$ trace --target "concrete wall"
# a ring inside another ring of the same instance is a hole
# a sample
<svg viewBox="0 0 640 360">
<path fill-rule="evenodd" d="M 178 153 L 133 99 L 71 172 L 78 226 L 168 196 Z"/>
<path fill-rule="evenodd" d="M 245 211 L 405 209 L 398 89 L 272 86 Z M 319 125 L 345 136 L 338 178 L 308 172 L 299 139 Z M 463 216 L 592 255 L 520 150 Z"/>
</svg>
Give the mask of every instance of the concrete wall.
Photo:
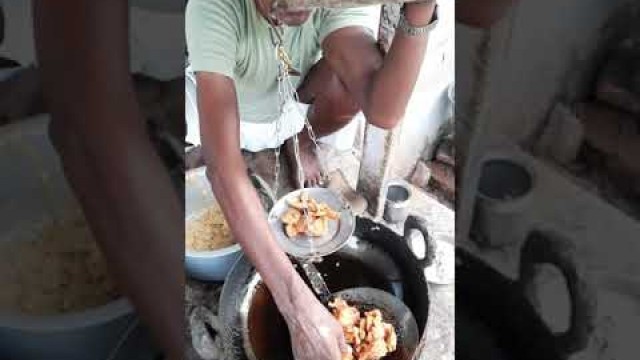
<svg viewBox="0 0 640 360">
<path fill-rule="evenodd" d="M 457 30 L 457 38 L 474 47 L 468 49 L 470 58 L 458 52 L 458 74 L 471 74 L 467 82 L 475 85 L 472 92 L 459 94 L 457 107 L 458 113 L 465 116 L 464 122 L 473 132 L 468 146 L 470 155 L 464 167 L 458 213 L 458 228 L 461 234 L 467 233 L 471 219 L 480 160 L 487 147 L 498 142 L 527 145 L 544 121 L 554 102 L 559 99 L 573 99 L 583 96 L 586 92 L 599 56 L 598 50 L 609 18 L 621 5 L 631 2 L 627 0 L 600 1 L 596 0 L 519 0 L 510 11 L 508 16 L 490 30 L 482 31 L 467 29 Z"/>
<path fill-rule="evenodd" d="M 607 22 L 614 11 L 630 0 L 612 0 L 608 1 L 590 0 L 520 0 L 511 11 L 509 17 L 490 32 L 491 42 L 494 47 L 491 51 L 489 72 L 494 81 L 499 83 L 486 100 L 491 107 L 479 122 L 488 132 L 504 134 L 519 143 L 527 140 L 544 120 L 555 100 L 561 97 L 573 99 L 584 95 L 599 59 L 598 52 Z"/>
<path fill-rule="evenodd" d="M 440 20 L 439 24 L 430 36 L 425 58 L 415 90 L 407 108 L 405 118 L 398 133 L 398 142 L 394 146 L 391 164 L 391 177 L 404 178 L 410 175 L 415 166 L 416 162 L 425 151 L 429 152 L 434 145 L 440 126 L 453 115 L 452 106 L 449 97 L 449 89 L 454 86 L 455 78 L 455 65 L 454 0 L 439 0 L 440 12 Z"/>
<path fill-rule="evenodd" d="M 142 73 L 163 80 L 167 80 L 183 75 L 184 67 L 184 18 L 183 11 L 166 11 L 178 9 L 182 0 L 157 1 L 157 10 L 151 10 L 146 8 L 132 7 L 130 15 L 131 19 L 130 39 L 131 55 L 131 68 L 132 72 Z M 31 1 L 0 0 L 0 5 L 4 8 L 6 19 L 6 28 L 5 39 L 0 48 L 0 55 L 14 60 L 24 65 L 28 65 L 36 62 L 32 26 Z M 151 6 L 150 0 L 138 0 L 134 2 Z"/>
</svg>

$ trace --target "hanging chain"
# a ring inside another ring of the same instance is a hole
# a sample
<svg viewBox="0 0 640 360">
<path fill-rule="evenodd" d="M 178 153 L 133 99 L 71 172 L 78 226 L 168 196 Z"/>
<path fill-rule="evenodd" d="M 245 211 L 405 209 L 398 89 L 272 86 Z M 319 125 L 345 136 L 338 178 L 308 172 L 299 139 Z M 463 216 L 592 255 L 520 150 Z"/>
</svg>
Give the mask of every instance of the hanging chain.
<svg viewBox="0 0 640 360">
<path fill-rule="evenodd" d="M 276 122 L 276 140 L 279 145 L 282 141 L 281 137 L 282 133 L 281 129 L 285 110 L 286 101 L 283 79 L 291 67 L 291 61 L 281 60 L 282 56 L 287 54 L 283 50 L 281 27 L 280 29 L 270 25 L 269 31 L 270 31 L 271 40 L 275 48 L 276 56 L 278 59 L 278 72 L 277 79 L 279 99 L 279 116 Z M 280 155 L 281 151 L 280 146 L 275 148 L 275 177 L 274 192 L 277 197 L 280 185 L 280 170 L 281 166 L 280 161 Z"/>
<path fill-rule="evenodd" d="M 324 173 L 324 159 L 321 155 L 317 137 L 308 119 L 308 112 L 303 112 L 300 106 L 300 100 L 296 88 L 291 80 L 291 76 L 301 76 L 301 73 L 295 69 L 284 45 L 284 28 L 275 24 L 278 20 L 269 22 L 269 29 L 272 43 L 274 47 L 276 58 L 278 61 L 278 72 L 277 81 L 279 101 L 279 109 L 280 115 L 276 122 L 276 135 L 278 144 L 282 144 L 282 123 L 289 114 L 289 110 L 286 106 L 292 106 L 304 120 L 304 125 L 313 144 L 321 169 L 322 181 L 326 180 Z M 304 169 L 302 165 L 300 154 L 300 146 L 298 132 L 292 136 L 294 157 L 297 167 L 297 175 L 299 186 L 304 188 Z M 276 147 L 275 152 L 276 161 L 275 168 L 275 194 L 277 195 L 279 189 L 280 175 L 280 147 Z M 311 218 L 306 207 L 303 210 L 303 215 L 308 229 L 310 229 L 311 222 Z M 315 247 L 314 241 L 309 235 L 308 240 L 312 249 Z"/>
<path fill-rule="evenodd" d="M 276 25 L 270 22 L 269 30 L 276 57 L 278 61 L 278 75 L 277 80 L 278 84 L 279 106 L 280 115 L 276 122 L 276 133 L 278 145 L 282 142 L 281 133 L 283 118 L 288 114 L 287 105 L 292 106 L 304 120 L 304 125 L 313 144 L 321 167 L 322 181 L 326 180 L 324 159 L 321 155 L 320 148 L 316 135 L 309 121 L 307 114 L 298 105 L 300 101 L 296 88 L 291 80 L 291 76 L 299 76 L 302 74 L 295 69 L 284 45 L 284 28 Z M 294 156 L 297 167 L 297 176 L 300 187 L 304 187 L 304 170 L 300 156 L 300 147 L 298 134 L 295 134 L 292 139 L 293 143 Z M 276 147 L 275 152 L 276 161 L 275 168 L 275 190 L 276 196 L 279 189 L 280 183 L 280 147 Z"/>
<path fill-rule="evenodd" d="M 279 145 L 275 149 L 275 176 L 274 193 L 276 197 L 278 196 L 280 177 L 280 155 L 281 149 Z M 277 144 L 281 144 L 281 135 L 282 115 L 284 112 L 284 108 L 283 99 L 279 94 L 279 116 L 276 122 L 276 140 Z M 281 87 L 282 87 L 280 79 L 284 70 L 282 64 L 278 61 L 278 93 L 281 94 L 282 91 Z M 273 45 L 277 47 L 276 35 L 274 33 L 275 30 L 270 26 L 270 33 Z"/>
<path fill-rule="evenodd" d="M 290 75 L 292 75 L 293 65 L 287 53 L 284 48 L 282 32 L 284 30 L 280 27 L 277 28 L 272 26 L 270 28 L 272 41 L 274 45 L 278 62 L 278 87 L 280 115 L 276 122 L 277 142 L 281 144 L 281 125 L 288 113 L 286 106 L 293 106 L 298 109 L 298 99 L 297 92 L 291 81 Z M 304 171 L 300 156 L 299 141 L 298 134 L 295 134 L 292 139 L 293 143 L 294 157 L 296 162 L 298 182 L 304 188 Z M 280 168 L 279 160 L 280 154 L 280 147 L 276 147 L 276 179 L 278 179 L 275 186 L 277 191 L 279 186 Z M 310 228 L 311 220 L 306 207 L 303 210 L 303 215 L 308 229 Z"/>
</svg>

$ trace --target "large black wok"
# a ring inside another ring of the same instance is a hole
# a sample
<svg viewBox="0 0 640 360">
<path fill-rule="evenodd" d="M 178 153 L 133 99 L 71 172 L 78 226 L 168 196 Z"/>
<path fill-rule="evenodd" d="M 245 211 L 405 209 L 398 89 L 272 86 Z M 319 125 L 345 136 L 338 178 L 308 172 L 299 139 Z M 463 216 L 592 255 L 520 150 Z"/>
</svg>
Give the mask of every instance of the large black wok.
<svg viewBox="0 0 640 360">
<path fill-rule="evenodd" d="M 332 292 L 355 287 L 371 287 L 386 291 L 400 297 L 412 312 L 418 325 L 420 336 L 424 332 L 428 318 L 429 304 L 428 288 L 424 275 L 424 268 L 429 265 L 433 255 L 429 241 L 425 221 L 410 216 L 405 225 L 405 236 L 415 229 L 423 233 L 427 243 L 427 256 L 423 259 L 417 259 L 404 239 L 388 228 L 364 218 L 357 218 L 355 233 L 346 246 L 336 253 L 326 257 L 316 266 L 323 275 L 328 286 Z M 225 327 L 222 333 L 225 346 L 226 359 L 233 360 L 281 360 L 292 359 L 289 335 L 284 321 L 278 312 L 265 286 L 261 283 L 260 278 L 246 258 L 241 257 L 228 276 L 223 289 L 220 302 L 220 315 Z M 410 359 L 412 354 L 400 348 L 393 359 Z"/>
<path fill-rule="evenodd" d="M 592 290 L 576 260 L 573 249 L 569 241 L 555 232 L 543 231 L 534 231 L 528 237 L 521 251 L 520 277 L 516 282 L 509 279 L 470 253 L 461 248 L 456 249 L 456 358 L 466 360 L 509 359 L 524 360 L 543 359 L 548 360 L 565 359 L 571 354 L 586 347 L 593 325 L 595 304 Z M 557 267 L 565 278 L 571 301 L 571 321 L 567 331 L 559 334 L 552 333 L 525 295 L 525 288 L 533 281 L 536 265 L 549 264 Z"/>
</svg>

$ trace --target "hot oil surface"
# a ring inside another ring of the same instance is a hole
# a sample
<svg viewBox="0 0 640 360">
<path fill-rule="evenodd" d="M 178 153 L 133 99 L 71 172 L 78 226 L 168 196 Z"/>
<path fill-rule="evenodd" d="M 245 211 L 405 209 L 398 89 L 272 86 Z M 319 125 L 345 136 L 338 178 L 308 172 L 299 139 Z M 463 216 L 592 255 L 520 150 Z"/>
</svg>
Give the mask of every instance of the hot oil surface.
<svg viewBox="0 0 640 360">
<path fill-rule="evenodd" d="M 330 290 L 334 293 L 345 289 L 357 287 L 369 287 L 376 288 L 390 292 L 394 292 L 391 283 L 384 273 L 380 273 L 380 269 L 376 269 L 366 264 L 361 260 L 347 254 L 341 253 L 337 253 L 325 257 L 322 262 L 315 264 L 320 273 L 322 274 Z"/>
<path fill-rule="evenodd" d="M 248 316 L 249 339 L 257 360 L 293 360 L 290 337 L 286 323 L 277 308 L 270 293 L 264 284 L 260 283 L 257 287 L 253 296 Z M 392 291 L 391 282 L 381 273 L 357 259 L 344 254 L 337 253 L 325 257 L 322 262 L 315 264 L 332 292 L 337 292 L 344 289 L 356 287 L 372 287 L 387 291 Z"/>
</svg>

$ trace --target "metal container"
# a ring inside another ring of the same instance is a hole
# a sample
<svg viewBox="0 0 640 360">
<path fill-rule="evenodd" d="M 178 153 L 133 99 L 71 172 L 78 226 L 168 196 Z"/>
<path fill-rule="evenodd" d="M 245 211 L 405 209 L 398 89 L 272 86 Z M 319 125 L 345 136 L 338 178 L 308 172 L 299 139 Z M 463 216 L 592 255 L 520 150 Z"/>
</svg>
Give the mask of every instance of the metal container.
<svg viewBox="0 0 640 360">
<path fill-rule="evenodd" d="M 188 274 L 196 279 L 208 281 L 223 281 L 231 268 L 240 256 L 242 252 L 239 243 L 226 248 L 210 251 L 193 251 L 185 248 L 185 268 Z M 185 175 L 185 223 L 192 220 L 195 216 L 211 206 L 216 206 L 217 202 L 211 189 L 211 186 L 206 176 L 206 168 L 202 167 L 188 171 Z"/>
<path fill-rule="evenodd" d="M 198 252 L 185 249 L 185 268 L 188 274 L 196 279 L 207 281 L 224 281 L 230 269 L 241 255 L 243 251 L 238 243 L 229 247 L 212 251 L 206 251 Z M 206 208 L 218 205 L 206 175 L 206 166 L 186 171 L 185 178 L 185 221 L 188 221 Z M 250 173 L 249 177 L 257 192 L 263 206 L 267 210 L 273 207 L 275 198 L 266 182 L 256 174 Z"/>
<path fill-rule="evenodd" d="M 389 223 L 394 224 L 402 223 L 407 219 L 409 212 L 409 202 L 412 196 L 412 191 L 410 185 L 403 181 L 392 181 L 387 185 L 385 199 L 385 205 L 383 219 Z"/>
<path fill-rule="evenodd" d="M 78 205 L 64 177 L 57 154 L 49 142 L 47 134 L 48 116 L 40 116 L 0 128 L 0 163 L 4 170 L 0 179 L 0 215 L 3 220 L 0 224 L 0 241 L 19 241 L 36 235 L 40 225 L 78 209 Z M 3 359 L 37 360 L 48 359 L 82 360 L 89 359 L 104 359 L 113 351 L 135 318 L 132 307 L 125 299 L 121 298 L 99 307 L 78 312 L 47 316 L 29 316 L 21 314 L 7 313 L 0 314 L 0 352 Z"/>
<path fill-rule="evenodd" d="M 484 245 L 495 247 L 521 242 L 531 228 L 524 214 L 531 202 L 531 194 L 534 189 L 536 181 L 533 165 L 527 157 L 518 153 L 506 152 L 495 152 L 486 156 L 482 164 L 479 181 L 474 223 L 474 231 L 480 234 Z"/>
</svg>

